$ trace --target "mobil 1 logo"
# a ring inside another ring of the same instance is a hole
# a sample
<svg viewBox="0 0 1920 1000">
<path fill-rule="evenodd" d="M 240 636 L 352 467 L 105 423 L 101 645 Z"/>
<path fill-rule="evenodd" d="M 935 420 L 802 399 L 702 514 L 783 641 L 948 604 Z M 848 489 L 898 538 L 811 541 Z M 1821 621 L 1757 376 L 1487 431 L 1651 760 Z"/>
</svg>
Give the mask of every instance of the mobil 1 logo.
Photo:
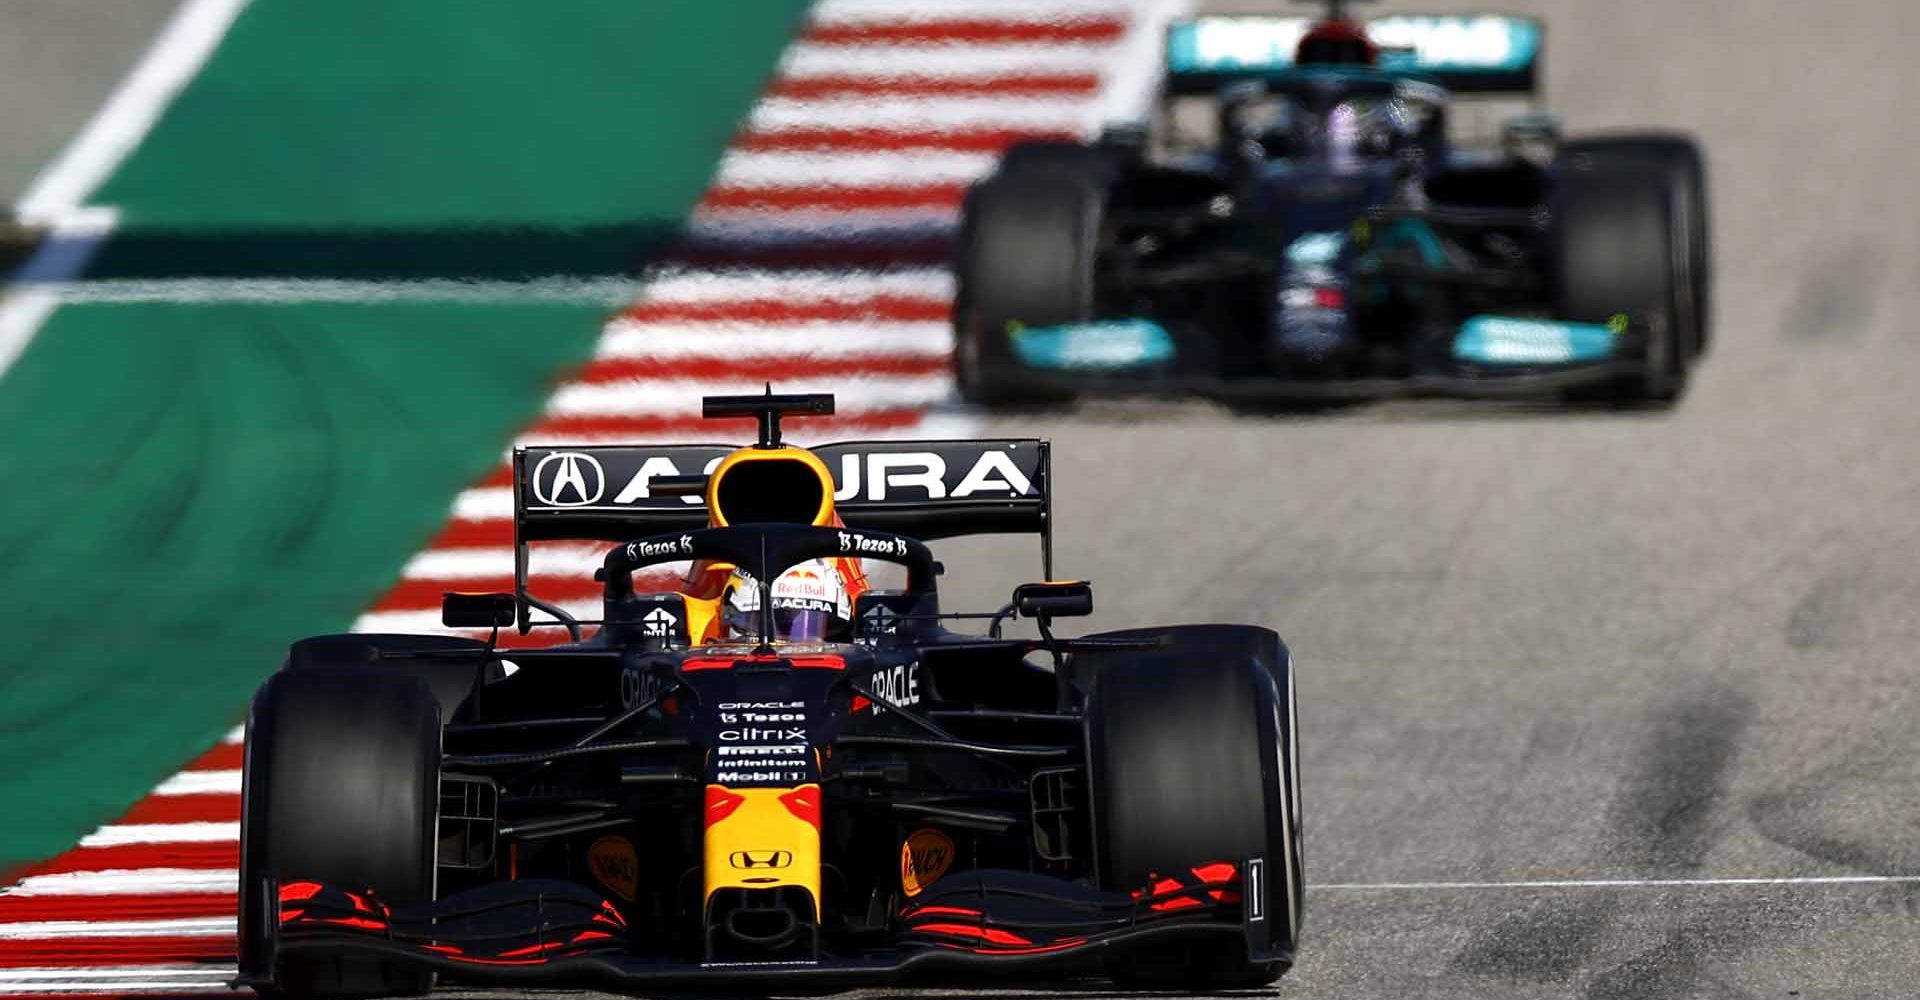
<svg viewBox="0 0 1920 1000">
<path fill-rule="evenodd" d="M 795 785 L 817 780 L 809 739 L 809 716 L 804 701 L 736 701 L 718 703 L 715 712 L 717 744 L 711 757 L 711 782 L 724 785 Z"/>
</svg>

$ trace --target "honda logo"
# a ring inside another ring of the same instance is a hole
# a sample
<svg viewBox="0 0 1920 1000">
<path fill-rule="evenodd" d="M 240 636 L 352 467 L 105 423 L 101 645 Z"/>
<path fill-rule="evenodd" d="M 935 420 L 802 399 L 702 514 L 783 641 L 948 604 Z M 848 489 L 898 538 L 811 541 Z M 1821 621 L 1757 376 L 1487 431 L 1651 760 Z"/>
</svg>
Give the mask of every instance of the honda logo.
<svg viewBox="0 0 1920 1000">
<path fill-rule="evenodd" d="M 606 480 L 603 468 L 597 458 L 578 452 L 565 451 L 548 454 L 537 463 L 531 476 L 534 498 L 541 504 L 558 507 L 573 507 L 590 505 L 598 502 L 604 494 Z"/>
<path fill-rule="evenodd" d="M 782 850 L 772 851 L 737 851 L 730 855 L 730 863 L 733 868 L 750 870 L 759 869 L 782 869 L 790 866 L 793 860 L 792 853 Z"/>
</svg>

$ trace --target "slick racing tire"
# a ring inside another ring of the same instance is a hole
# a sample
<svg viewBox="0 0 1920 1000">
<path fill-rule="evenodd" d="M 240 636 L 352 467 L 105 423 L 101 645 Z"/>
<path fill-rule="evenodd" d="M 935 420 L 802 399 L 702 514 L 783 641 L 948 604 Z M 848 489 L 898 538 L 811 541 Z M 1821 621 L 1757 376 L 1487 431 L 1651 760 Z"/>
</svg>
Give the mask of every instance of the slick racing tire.
<svg viewBox="0 0 1920 1000">
<path fill-rule="evenodd" d="M 383 671 L 413 675 L 425 680 L 439 701 L 443 721 L 454 722 L 474 690 L 484 668 L 487 681 L 502 677 L 498 659 L 491 659 L 482 666 L 480 655 L 486 648 L 485 642 L 458 637 L 446 636 L 365 633 L 315 636 L 291 644 L 285 664 L 286 669 L 300 671 L 318 668 L 373 667 Z M 472 651 L 473 657 L 460 659 L 428 658 L 382 658 L 381 653 L 418 653 L 431 651 L 440 653 Z"/>
<path fill-rule="evenodd" d="M 1646 341 L 1638 371 L 1599 388 L 1590 398 L 1653 406 L 1669 406 L 1684 393 L 1690 357 L 1683 337 L 1691 324 L 1680 288 L 1688 278 L 1688 252 L 1676 221 L 1671 193 L 1660 176 L 1639 166 L 1575 162 L 1556 172 L 1549 202 L 1551 226 L 1546 264 L 1549 289 L 1557 316 L 1572 322 L 1604 324 L 1620 314 L 1646 327 Z"/>
<path fill-rule="evenodd" d="M 257 692 L 248 716 L 243 777 L 240 942 L 242 968 L 258 968 L 260 943 L 255 932 L 270 915 L 262 912 L 261 877 L 270 874 L 279 881 L 315 880 L 355 892 L 370 891 L 379 902 L 397 908 L 429 902 L 434 896 L 441 729 L 439 701 L 423 678 L 376 668 L 331 666 L 278 671 Z M 420 995 L 432 987 L 432 972 L 392 961 L 293 954 L 278 958 L 274 992 L 292 997 L 367 997 Z"/>
<path fill-rule="evenodd" d="M 956 265 L 955 336 L 955 379 L 962 399 L 979 405 L 1070 402 L 1073 394 L 1042 385 L 1016 358 L 1009 337 L 1012 329 L 1089 321 L 1095 307 L 1095 260 L 1112 163 L 1101 151 L 1057 143 L 1012 148 L 999 173 L 971 189 L 964 204 Z"/>
<path fill-rule="evenodd" d="M 1150 878 L 1211 863 L 1263 859 L 1262 905 L 1273 949 L 1291 956 L 1297 941 L 1304 903 L 1294 698 L 1290 661 L 1276 633 L 1246 626 L 1213 625 L 1106 633 L 1110 637 L 1162 640 L 1156 649 L 1097 653 L 1076 667 L 1092 680 L 1086 719 L 1099 884 L 1109 891 L 1126 892 L 1146 886 Z M 1269 983 L 1285 971 L 1286 961 L 1251 961 L 1244 939 L 1225 937 L 1134 948 L 1108 959 L 1107 972 L 1121 986 L 1197 988 L 1247 987 Z"/>
<path fill-rule="evenodd" d="M 1682 318 L 1690 321 L 1681 336 L 1691 358 L 1705 354 L 1711 340 L 1712 264 L 1710 214 L 1704 155 L 1697 141 L 1686 134 L 1653 132 L 1606 135 L 1568 141 L 1562 145 L 1559 155 L 1563 164 L 1581 163 L 1602 168 L 1642 169 L 1651 172 L 1668 192 L 1681 245 L 1686 248 L 1686 275 L 1679 285 Z"/>
</svg>

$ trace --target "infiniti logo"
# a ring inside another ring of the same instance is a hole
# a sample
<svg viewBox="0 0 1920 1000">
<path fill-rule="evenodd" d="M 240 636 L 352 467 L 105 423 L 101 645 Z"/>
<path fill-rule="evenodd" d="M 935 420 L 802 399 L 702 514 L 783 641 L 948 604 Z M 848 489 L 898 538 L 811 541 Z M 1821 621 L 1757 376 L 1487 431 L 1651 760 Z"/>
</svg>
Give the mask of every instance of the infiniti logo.
<svg viewBox="0 0 1920 1000">
<path fill-rule="evenodd" d="M 605 489 L 605 474 L 598 460 L 589 455 L 577 452 L 554 452 L 541 459 L 533 469 L 532 484 L 535 499 L 545 505 L 561 507 L 586 506 L 600 501 Z"/>
</svg>

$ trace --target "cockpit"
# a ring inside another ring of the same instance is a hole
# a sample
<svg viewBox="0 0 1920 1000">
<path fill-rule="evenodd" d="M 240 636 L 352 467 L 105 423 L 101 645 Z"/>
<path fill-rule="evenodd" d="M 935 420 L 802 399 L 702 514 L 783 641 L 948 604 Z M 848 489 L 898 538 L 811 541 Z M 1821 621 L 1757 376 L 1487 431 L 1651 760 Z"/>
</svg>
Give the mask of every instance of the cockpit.
<svg viewBox="0 0 1920 1000">
<path fill-rule="evenodd" d="M 1302 70 L 1287 79 L 1244 81 L 1229 85 L 1220 96 L 1221 136 L 1229 154 L 1245 160 L 1310 164 L 1333 170 L 1359 169 L 1368 163 L 1391 159 L 1405 151 L 1432 150 L 1442 141 L 1445 90 L 1416 81 L 1385 79 L 1360 70 Z"/>
</svg>

